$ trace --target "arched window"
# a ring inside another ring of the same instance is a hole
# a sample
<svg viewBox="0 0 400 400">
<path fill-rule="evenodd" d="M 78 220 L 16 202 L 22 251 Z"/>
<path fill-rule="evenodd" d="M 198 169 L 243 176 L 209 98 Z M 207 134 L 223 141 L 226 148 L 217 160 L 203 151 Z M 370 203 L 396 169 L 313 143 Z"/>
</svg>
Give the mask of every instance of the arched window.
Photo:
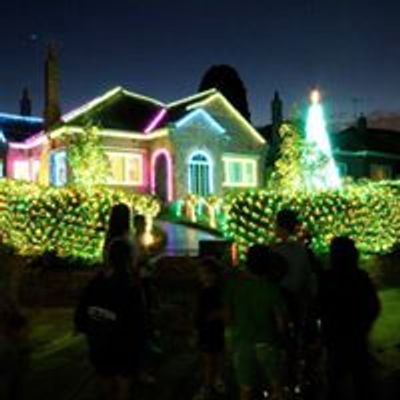
<svg viewBox="0 0 400 400">
<path fill-rule="evenodd" d="M 209 195 L 212 191 L 212 167 L 210 158 L 206 154 L 202 152 L 196 152 L 189 158 L 188 173 L 188 186 L 189 192 L 201 196 L 205 196 Z"/>
</svg>

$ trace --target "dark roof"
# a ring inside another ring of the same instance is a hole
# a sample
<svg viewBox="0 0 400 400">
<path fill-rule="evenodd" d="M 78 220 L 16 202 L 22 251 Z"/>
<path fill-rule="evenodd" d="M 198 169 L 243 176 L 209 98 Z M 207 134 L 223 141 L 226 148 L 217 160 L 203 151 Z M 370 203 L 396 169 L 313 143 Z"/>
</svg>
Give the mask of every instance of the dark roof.
<svg viewBox="0 0 400 400">
<path fill-rule="evenodd" d="M 162 103 L 154 99 L 129 92 L 121 87 L 117 87 L 73 111 L 62 116 L 62 120 L 64 124 L 76 126 L 83 126 L 90 123 L 100 127 L 102 129 L 113 129 L 125 131 L 143 132 L 153 120 L 163 109 L 167 111 L 166 114 L 152 129 L 155 130 L 163 127 L 170 123 L 174 123 L 178 121 L 190 112 L 199 107 L 203 108 L 218 122 L 227 130 L 233 132 L 248 131 L 244 124 L 239 124 L 236 118 L 231 118 L 231 114 L 227 113 L 225 108 L 220 109 L 224 99 L 222 94 L 215 89 L 211 89 L 180 100 L 167 104 Z M 252 129 L 251 125 L 246 121 Z"/>
<path fill-rule="evenodd" d="M 215 89 L 211 89 L 196 94 L 192 96 L 183 99 L 169 104 L 168 107 L 168 122 L 175 122 L 181 118 L 188 113 L 187 107 L 192 106 L 209 98 L 219 92 Z"/>
<path fill-rule="evenodd" d="M 0 130 L 4 135 L 7 141 L 21 142 L 27 139 L 33 135 L 39 132 L 43 129 L 43 119 L 38 117 L 27 117 L 19 115 L 13 114 L 4 113 L 0 113 Z"/>
<path fill-rule="evenodd" d="M 143 132 L 151 121 L 163 107 L 163 104 L 153 99 L 131 93 L 122 88 L 118 88 L 111 90 L 109 96 L 105 95 L 103 100 L 96 103 L 96 99 L 82 107 L 82 113 L 78 110 L 63 116 L 63 120 L 69 125 L 75 125 L 82 126 L 89 123 L 97 125 L 104 129 L 112 129 L 132 131 Z"/>
<path fill-rule="evenodd" d="M 346 151 L 366 151 L 377 152 L 400 155 L 400 132 L 391 130 L 370 128 L 360 129 L 353 126 L 331 135 L 332 147 L 335 149 Z"/>
</svg>

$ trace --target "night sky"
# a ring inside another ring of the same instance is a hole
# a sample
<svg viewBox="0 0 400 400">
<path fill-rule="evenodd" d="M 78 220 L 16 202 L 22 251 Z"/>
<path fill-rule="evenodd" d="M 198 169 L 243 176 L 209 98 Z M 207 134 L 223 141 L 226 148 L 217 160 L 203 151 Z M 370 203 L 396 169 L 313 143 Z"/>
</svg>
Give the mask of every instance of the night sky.
<svg viewBox="0 0 400 400">
<path fill-rule="evenodd" d="M 195 0 L 178 1 L 128 0 L 0 0 L 1 61 L 0 66 L 0 111 L 17 112 L 19 99 L 23 86 L 29 86 L 34 102 L 34 113 L 41 113 L 43 106 L 43 65 L 46 43 L 51 40 L 56 41 L 59 51 L 62 108 L 65 112 L 117 85 L 166 101 L 177 99 L 195 93 L 205 69 L 214 64 L 229 64 L 237 69 L 247 88 L 252 120 L 259 124 L 269 121 L 269 102 L 275 89 L 279 90 L 285 102 L 286 113 L 294 103 L 300 104 L 305 101 L 309 89 L 316 84 L 322 89 L 325 101 L 335 119 L 349 119 L 354 115 L 355 107 L 360 111 L 369 112 L 375 110 L 400 111 L 400 1 L 336 0 Z"/>
</svg>

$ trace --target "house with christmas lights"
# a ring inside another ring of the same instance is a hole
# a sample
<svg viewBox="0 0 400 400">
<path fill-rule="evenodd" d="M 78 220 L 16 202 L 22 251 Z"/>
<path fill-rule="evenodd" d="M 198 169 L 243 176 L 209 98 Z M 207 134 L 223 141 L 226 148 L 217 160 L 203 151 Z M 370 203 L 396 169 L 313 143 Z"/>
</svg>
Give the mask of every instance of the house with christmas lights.
<svg viewBox="0 0 400 400">
<path fill-rule="evenodd" d="M 181 198 L 190 193 L 201 196 L 218 195 L 233 189 L 257 187 L 263 183 L 263 173 L 267 147 L 264 139 L 236 110 L 221 93 L 213 89 L 167 104 L 129 91 L 118 86 L 101 96 L 62 116 L 61 122 L 48 132 L 49 148 L 48 161 L 50 170 L 49 179 L 52 185 L 60 186 L 67 183 L 69 174 L 67 148 L 68 136 L 81 134 L 88 123 L 95 127 L 108 160 L 111 174 L 107 182 L 111 186 L 121 187 L 134 191 L 154 194 L 166 201 Z"/>
<path fill-rule="evenodd" d="M 73 173 L 68 158 L 68 148 L 74 135 L 83 135 L 88 128 L 95 129 L 111 172 L 104 183 L 131 191 L 154 194 L 165 201 L 181 198 L 188 194 L 194 194 L 199 196 L 220 195 L 231 189 L 256 187 L 263 184 L 265 159 L 267 150 L 266 141 L 259 133 L 232 105 L 221 93 L 213 89 L 170 103 L 166 103 L 117 87 L 62 116 L 59 104 L 58 64 L 54 46 L 49 46 L 45 67 L 45 89 L 44 130 L 36 135 L 31 135 L 24 142 L 9 143 L 7 175 L 13 178 L 29 180 L 62 187 L 70 180 Z"/>
</svg>

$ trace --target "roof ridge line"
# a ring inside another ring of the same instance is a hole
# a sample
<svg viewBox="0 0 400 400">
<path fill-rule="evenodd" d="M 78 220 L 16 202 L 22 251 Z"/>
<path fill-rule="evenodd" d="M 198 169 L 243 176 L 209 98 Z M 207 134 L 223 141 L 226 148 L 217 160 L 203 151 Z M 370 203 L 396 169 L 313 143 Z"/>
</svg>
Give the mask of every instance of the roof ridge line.
<svg viewBox="0 0 400 400">
<path fill-rule="evenodd" d="M 146 100 L 160 106 L 165 107 L 168 105 L 156 99 L 149 96 L 143 95 L 129 90 L 124 88 L 125 87 L 121 87 L 122 92 L 126 95 L 131 97 L 138 98 L 145 100 Z"/>
<path fill-rule="evenodd" d="M 195 94 L 184 98 L 179 100 L 174 101 L 166 104 L 169 109 L 180 104 L 184 103 L 188 101 L 194 100 L 198 97 L 201 97 L 207 95 L 205 94 L 212 95 L 216 94 L 219 92 L 216 88 L 212 88 Z"/>
<path fill-rule="evenodd" d="M 92 109 L 101 103 L 107 100 L 111 97 L 115 95 L 119 92 L 123 90 L 122 86 L 117 86 L 112 89 L 108 90 L 104 95 L 98 96 L 91 100 L 85 103 L 81 106 L 62 115 L 61 120 L 66 123 L 77 117 L 82 114 Z"/>
</svg>

